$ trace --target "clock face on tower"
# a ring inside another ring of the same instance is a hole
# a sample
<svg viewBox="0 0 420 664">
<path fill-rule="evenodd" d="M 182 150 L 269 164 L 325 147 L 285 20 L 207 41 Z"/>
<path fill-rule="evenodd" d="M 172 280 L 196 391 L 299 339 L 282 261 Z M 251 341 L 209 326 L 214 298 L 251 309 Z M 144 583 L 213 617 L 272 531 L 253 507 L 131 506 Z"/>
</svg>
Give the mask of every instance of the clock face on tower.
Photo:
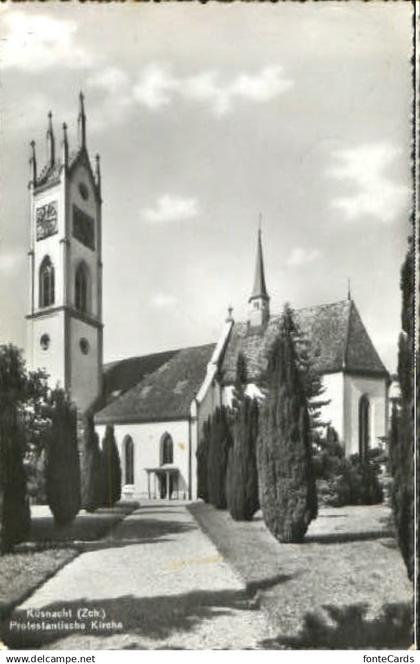
<svg viewBox="0 0 420 664">
<path fill-rule="evenodd" d="M 58 231 L 57 224 L 57 200 L 36 208 L 36 237 L 37 241 L 44 239 L 54 234 Z"/>
</svg>

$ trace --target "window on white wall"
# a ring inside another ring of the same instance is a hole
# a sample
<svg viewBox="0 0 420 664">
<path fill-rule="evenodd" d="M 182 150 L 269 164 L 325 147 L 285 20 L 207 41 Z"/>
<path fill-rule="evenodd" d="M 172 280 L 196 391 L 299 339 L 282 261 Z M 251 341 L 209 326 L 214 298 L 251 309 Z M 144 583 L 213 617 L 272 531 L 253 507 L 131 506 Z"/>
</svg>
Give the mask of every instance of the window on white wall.
<svg viewBox="0 0 420 664">
<path fill-rule="evenodd" d="M 165 433 L 161 440 L 160 453 L 160 465 L 171 464 L 173 463 L 173 442 L 172 438 L 169 433 Z"/>
<path fill-rule="evenodd" d="M 55 271 L 49 256 L 45 256 L 41 264 L 39 274 L 39 307 L 45 307 L 53 305 L 55 301 Z"/>
<path fill-rule="evenodd" d="M 90 307 L 89 298 L 89 274 L 87 266 L 83 263 L 80 263 L 76 270 L 75 277 L 75 305 L 78 310 L 83 313 L 87 313 Z"/>
<path fill-rule="evenodd" d="M 370 403 L 367 395 L 362 395 L 359 401 L 359 453 L 361 460 L 366 460 L 370 444 L 370 419 L 371 415 L 370 410 Z"/>
</svg>

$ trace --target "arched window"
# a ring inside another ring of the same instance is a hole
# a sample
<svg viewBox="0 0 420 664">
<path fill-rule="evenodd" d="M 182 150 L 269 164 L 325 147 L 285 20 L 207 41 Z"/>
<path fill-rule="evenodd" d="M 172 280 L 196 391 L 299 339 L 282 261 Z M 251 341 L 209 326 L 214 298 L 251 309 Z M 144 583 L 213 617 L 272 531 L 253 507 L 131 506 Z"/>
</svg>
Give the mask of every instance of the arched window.
<svg viewBox="0 0 420 664">
<path fill-rule="evenodd" d="M 125 471 L 125 484 L 134 484 L 134 446 L 132 438 L 130 436 L 126 436 L 124 440 L 124 449 Z"/>
<path fill-rule="evenodd" d="M 370 437 L 370 404 L 367 395 L 363 395 L 359 401 L 359 455 L 361 460 L 366 460 L 369 447 Z"/>
<path fill-rule="evenodd" d="M 173 464 L 173 441 L 171 436 L 167 433 L 161 438 L 160 455 L 160 465 L 169 464 Z"/>
<path fill-rule="evenodd" d="M 55 301 L 55 272 L 49 256 L 45 256 L 41 264 L 39 274 L 39 307 L 45 307 L 53 305 Z"/>
<path fill-rule="evenodd" d="M 76 270 L 75 279 L 75 305 L 78 310 L 83 313 L 88 312 L 89 306 L 89 279 L 88 268 L 84 263 L 80 263 Z"/>
</svg>

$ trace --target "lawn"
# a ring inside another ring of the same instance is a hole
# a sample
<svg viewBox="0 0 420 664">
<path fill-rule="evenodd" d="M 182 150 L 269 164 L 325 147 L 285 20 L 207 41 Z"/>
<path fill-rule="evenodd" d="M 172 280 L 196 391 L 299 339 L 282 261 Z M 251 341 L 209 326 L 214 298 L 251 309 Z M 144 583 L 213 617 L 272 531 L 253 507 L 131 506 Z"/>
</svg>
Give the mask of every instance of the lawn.
<svg viewBox="0 0 420 664">
<path fill-rule="evenodd" d="M 107 535 L 112 537 L 112 530 L 122 519 L 137 507 L 137 503 L 123 503 L 110 508 L 102 508 L 91 514 L 81 511 L 72 523 L 64 527 L 56 527 L 48 506 L 31 506 L 31 530 L 28 541 L 17 546 L 14 553 L 0 557 L 0 622 L 8 616 L 12 609 L 33 593 L 33 591 L 73 559 L 91 543 Z"/>
<path fill-rule="evenodd" d="M 190 511 L 227 561 L 236 569 L 247 585 L 250 594 L 267 615 L 272 636 L 262 646 L 270 648 L 407 648 L 411 643 L 412 608 L 411 601 L 412 592 L 400 554 L 395 542 L 389 510 L 382 505 L 321 509 L 318 519 L 311 524 L 304 542 L 298 545 L 280 544 L 274 539 L 265 526 L 260 513 L 250 522 L 234 522 L 226 511 L 221 511 L 198 501 L 190 506 Z"/>
</svg>

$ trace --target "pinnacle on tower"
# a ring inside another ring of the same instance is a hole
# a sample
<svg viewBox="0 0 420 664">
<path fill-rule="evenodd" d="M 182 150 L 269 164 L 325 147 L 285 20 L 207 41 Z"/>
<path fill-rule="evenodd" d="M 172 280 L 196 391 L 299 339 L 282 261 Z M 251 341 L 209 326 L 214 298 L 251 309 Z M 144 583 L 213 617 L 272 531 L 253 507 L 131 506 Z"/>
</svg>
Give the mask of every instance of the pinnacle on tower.
<svg viewBox="0 0 420 664">
<path fill-rule="evenodd" d="M 84 105 L 84 96 L 82 90 L 79 94 L 79 107 L 78 124 L 78 128 L 79 148 L 86 148 L 86 117 Z"/>
<path fill-rule="evenodd" d="M 65 167 L 69 166 L 68 165 L 69 149 L 67 133 L 67 127 L 66 123 L 63 123 L 62 127 L 63 131 L 62 146 L 62 162 Z"/>
<path fill-rule="evenodd" d="M 47 135 L 47 159 L 50 166 L 53 166 L 55 162 L 55 140 L 52 122 L 52 113 L 53 112 L 49 111 L 48 116 L 48 127 L 46 137 Z"/>
<path fill-rule="evenodd" d="M 36 149 L 36 145 L 34 140 L 33 139 L 30 143 L 31 151 L 31 155 L 29 161 L 31 172 L 31 181 L 34 187 L 36 186 L 37 178 L 37 172 Z"/>
<path fill-rule="evenodd" d="M 96 185 L 100 196 L 101 188 L 101 180 L 100 159 L 100 155 L 96 153 L 95 158 L 95 179 Z"/>
</svg>

